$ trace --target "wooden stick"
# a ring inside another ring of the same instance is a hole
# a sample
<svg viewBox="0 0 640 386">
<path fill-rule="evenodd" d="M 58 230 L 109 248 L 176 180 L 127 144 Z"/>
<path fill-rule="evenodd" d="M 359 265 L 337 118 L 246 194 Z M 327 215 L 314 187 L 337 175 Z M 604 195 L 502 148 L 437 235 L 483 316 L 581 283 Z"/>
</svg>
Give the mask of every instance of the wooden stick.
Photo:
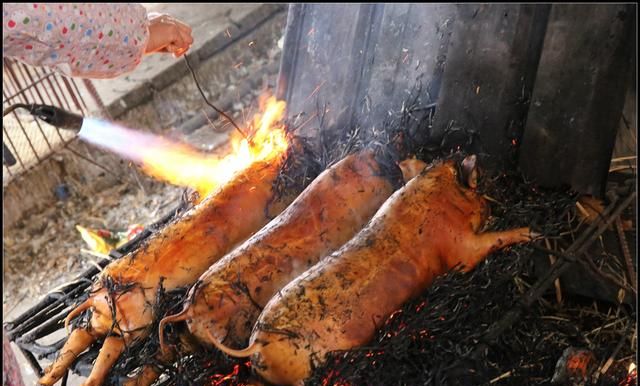
<svg viewBox="0 0 640 386">
<path fill-rule="evenodd" d="M 495 378 L 490 381 L 490 384 L 492 384 L 510 376 L 511 376 L 512 371 L 511 370 Z"/>
<path fill-rule="evenodd" d="M 618 162 L 628 160 L 634 160 L 638 157 L 636 156 L 626 156 L 622 157 L 613 158 L 611 161 L 612 162 Z"/>
<path fill-rule="evenodd" d="M 636 169 L 636 165 L 622 165 L 624 166 L 619 166 L 610 168 L 609 171 L 609 172 L 613 172 L 622 170 L 631 169 Z"/>
<path fill-rule="evenodd" d="M 557 278 L 554 282 L 556 297 L 558 304 L 562 304 L 562 294 L 560 282 L 560 278 Z M 557 259 L 552 253 L 548 255 L 551 265 L 553 265 L 556 263 Z M 548 239 L 545 239 L 545 244 L 547 248 L 551 250 L 551 245 Z"/>
<path fill-rule="evenodd" d="M 630 326 L 627 326 L 626 332 L 620 340 L 614 349 L 612 353 L 606 361 L 595 374 L 596 383 L 600 376 L 606 373 L 613 362 L 615 358 L 621 349 L 627 337 L 627 333 L 630 332 Z"/>
<path fill-rule="evenodd" d="M 576 206 L 581 213 L 582 213 L 585 218 L 589 220 L 591 217 L 591 216 L 587 210 L 583 207 L 579 201 L 576 201 Z"/>
</svg>

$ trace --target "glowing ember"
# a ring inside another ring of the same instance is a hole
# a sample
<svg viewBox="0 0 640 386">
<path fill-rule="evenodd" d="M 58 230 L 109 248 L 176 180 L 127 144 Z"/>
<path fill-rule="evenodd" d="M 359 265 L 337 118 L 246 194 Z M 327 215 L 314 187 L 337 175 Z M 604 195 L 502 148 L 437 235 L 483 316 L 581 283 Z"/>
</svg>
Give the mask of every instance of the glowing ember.
<svg viewBox="0 0 640 386">
<path fill-rule="evenodd" d="M 403 310 L 399 309 L 395 311 L 389 316 L 387 324 L 397 316 L 401 314 Z"/>
<path fill-rule="evenodd" d="M 251 364 L 250 360 L 242 364 L 238 364 L 234 365 L 232 373 L 226 374 L 214 374 L 209 378 L 211 382 L 210 385 L 213 386 L 218 386 L 230 384 L 245 384 L 242 382 L 238 382 L 239 379 L 246 377 L 246 373 L 250 370 Z M 240 373 L 244 373 L 244 375 Z"/>
<path fill-rule="evenodd" d="M 636 364 L 632 362 L 629 366 L 628 369 L 628 373 L 626 377 L 618 384 L 621 386 L 629 386 L 636 385 L 637 383 L 637 371 Z"/>
<path fill-rule="evenodd" d="M 285 129 L 278 123 L 284 117 L 285 103 L 271 98 L 261 98 L 260 109 L 265 113 L 256 115 L 250 128 L 243 131 L 252 134 L 249 141 L 235 134 L 232 140 L 232 152 L 222 157 L 203 153 L 187 145 L 170 141 L 162 137 L 125 128 L 115 124 L 95 119 L 85 118 L 79 137 L 98 146 L 105 148 L 133 161 L 140 163 L 143 170 L 151 176 L 176 185 L 188 186 L 197 190 L 201 198 L 253 163 L 259 161 L 267 161 L 275 159 L 285 153 L 288 147 Z"/>
</svg>

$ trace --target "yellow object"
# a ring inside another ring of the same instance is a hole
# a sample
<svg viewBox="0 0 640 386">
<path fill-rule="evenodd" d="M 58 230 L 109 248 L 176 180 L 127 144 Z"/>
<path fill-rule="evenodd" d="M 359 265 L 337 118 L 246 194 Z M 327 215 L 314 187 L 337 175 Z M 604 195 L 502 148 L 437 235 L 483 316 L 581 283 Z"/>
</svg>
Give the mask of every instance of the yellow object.
<svg viewBox="0 0 640 386">
<path fill-rule="evenodd" d="M 104 254 L 108 254 L 115 246 L 107 242 L 103 237 L 99 235 L 97 231 L 85 228 L 79 225 L 76 225 L 76 229 L 81 233 L 82 238 L 87 244 L 91 250 Z"/>
<path fill-rule="evenodd" d="M 106 255 L 113 249 L 115 249 L 121 246 L 133 238 L 145 228 L 140 224 L 133 224 L 123 231 L 113 231 L 105 229 L 99 229 L 97 230 L 83 227 L 76 224 L 76 228 L 80 233 L 83 239 L 87 244 L 91 250 Z"/>
</svg>

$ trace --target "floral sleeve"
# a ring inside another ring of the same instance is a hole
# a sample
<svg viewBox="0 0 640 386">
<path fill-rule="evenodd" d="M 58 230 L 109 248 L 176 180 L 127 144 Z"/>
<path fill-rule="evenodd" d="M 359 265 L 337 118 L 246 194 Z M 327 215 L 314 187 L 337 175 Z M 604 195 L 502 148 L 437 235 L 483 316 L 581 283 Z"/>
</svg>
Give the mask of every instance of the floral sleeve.
<svg viewBox="0 0 640 386">
<path fill-rule="evenodd" d="M 127 3 L 3 3 L 3 57 L 11 57 L 34 66 L 46 66 L 51 67 L 67 75 L 92 78 L 112 78 L 133 70 L 141 61 L 149 35 L 146 9 L 142 5 Z"/>
</svg>

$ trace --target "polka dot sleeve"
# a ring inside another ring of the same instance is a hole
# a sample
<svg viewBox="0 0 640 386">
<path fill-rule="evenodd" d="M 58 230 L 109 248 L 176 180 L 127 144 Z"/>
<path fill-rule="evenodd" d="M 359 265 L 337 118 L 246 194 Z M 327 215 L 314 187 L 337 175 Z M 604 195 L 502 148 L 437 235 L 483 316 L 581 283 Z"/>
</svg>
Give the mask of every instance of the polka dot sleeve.
<svg viewBox="0 0 640 386">
<path fill-rule="evenodd" d="M 149 35 L 146 9 L 142 5 L 129 3 L 3 3 L 3 57 L 11 57 L 34 66 L 48 66 L 67 75 L 91 78 L 112 78 L 133 70 L 141 61 Z"/>
</svg>

